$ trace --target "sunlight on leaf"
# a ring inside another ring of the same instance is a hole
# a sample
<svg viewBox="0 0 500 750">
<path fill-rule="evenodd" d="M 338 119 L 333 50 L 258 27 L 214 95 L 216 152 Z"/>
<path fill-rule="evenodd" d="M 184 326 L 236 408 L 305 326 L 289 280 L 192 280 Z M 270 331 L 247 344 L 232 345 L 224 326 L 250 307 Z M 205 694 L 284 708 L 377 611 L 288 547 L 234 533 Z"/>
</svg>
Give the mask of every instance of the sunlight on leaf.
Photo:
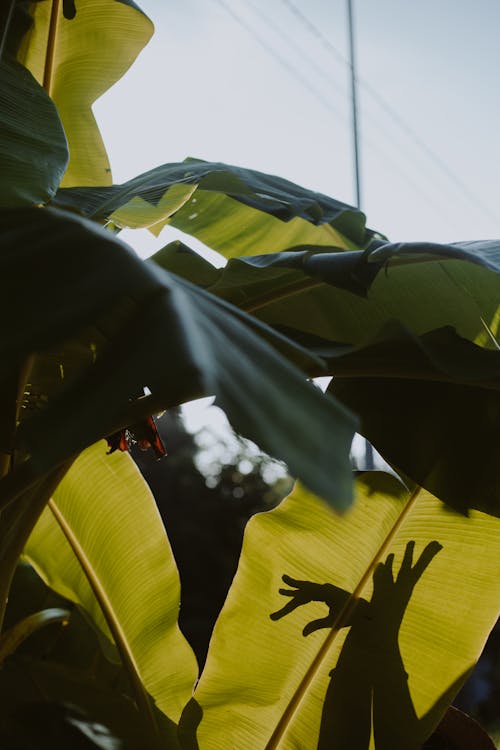
<svg viewBox="0 0 500 750">
<path fill-rule="evenodd" d="M 212 638 L 207 663 L 194 697 L 204 712 L 198 735 L 201 750 L 210 750 L 226 746 L 250 750 L 256 747 L 288 750 L 299 747 L 368 750 L 373 720 L 378 750 L 419 747 L 435 726 L 476 660 L 497 617 L 500 586 L 497 561 L 500 550 L 500 520 L 473 511 L 469 519 L 447 511 L 441 503 L 424 491 L 415 496 L 408 507 L 408 494 L 395 477 L 384 474 L 362 474 L 357 481 L 357 503 L 341 520 L 333 515 L 323 503 L 299 486 L 276 510 L 254 517 L 247 528 L 239 569 Z M 351 744 L 341 741 L 347 728 Z"/>
<path fill-rule="evenodd" d="M 199 239 L 209 247 L 228 257 L 259 252 L 278 251 L 298 244 L 331 245 L 346 249 L 364 247 L 376 233 L 365 227 L 365 216 L 359 210 L 327 196 L 296 185 L 285 179 L 253 170 L 215 162 L 189 159 L 183 162 L 161 165 L 122 184 L 102 187 L 61 189 L 54 203 L 62 207 L 76 208 L 90 218 L 103 221 L 116 219 L 117 226 L 149 227 L 156 236 L 167 223 Z"/>
<path fill-rule="evenodd" d="M 132 678 L 141 682 L 161 710 L 176 722 L 191 693 L 197 672 L 194 655 L 177 627 L 180 590 L 177 570 L 160 517 L 148 488 L 128 455 L 115 453 L 106 456 L 106 444 L 102 442 L 91 447 L 81 455 L 54 494 L 52 506 L 45 510 L 26 545 L 25 556 L 48 584 L 63 596 L 81 605 L 102 632 L 113 638 L 121 654 L 125 654 L 126 668 L 137 672 Z"/>
<path fill-rule="evenodd" d="M 77 0 L 75 17 L 63 17 L 61 10 L 54 33 L 53 59 L 50 80 L 47 84 L 47 50 L 51 20 L 51 2 L 36 2 L 33 8 L 34 25 L 22 42 L 18 58 L 33 74 L 40 84 L 46 84 L 59 112 L 68 140 L 70 152 L 70 163 L 62 185 L 100 185 L 112 183 L 107 155 L 91 107 L 95 100 L 107 91 L 127 70 L 153 34 L 152 22 L 132 2 L 112 0 Z"/>
</svg>

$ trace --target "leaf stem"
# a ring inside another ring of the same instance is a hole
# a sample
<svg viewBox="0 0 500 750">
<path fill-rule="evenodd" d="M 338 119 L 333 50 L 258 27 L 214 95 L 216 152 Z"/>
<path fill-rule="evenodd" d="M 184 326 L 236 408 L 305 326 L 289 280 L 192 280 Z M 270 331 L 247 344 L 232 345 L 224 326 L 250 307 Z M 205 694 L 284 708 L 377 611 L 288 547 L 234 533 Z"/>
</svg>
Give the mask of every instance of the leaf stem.
<svg viewBox="0 0 500 750">
<path fill-rule="evenodd" d="M 1 12 L 0 23 L 0 61 L 2 60 L 6 45 L 9 30 L 16 0 L 10 0 Z"/>
<path fill-rule="evenodd" d="M 421 490 L 421 486 L 416 486 L 391 530 L 377 551 L 357 585 L 336 618 L 329 633 L 313 660 L 290 700 L 264 750 L 278 750 L 279 746 L 290 726 L 319 671 L 339 632 L 351 616 L 358 603 L 363 591 L 377 565 L 387 550 L 415 505 Z"/>
<path fill-rule="evenodd" d="M 119 620 L 108 597 L 85 552 L 54 500 L 50 499 L 47 505 L 72 549 L 89 583 L 102 611 L 119 652 L 124 666 L 129 676 L 138 709 L 145 718 L 152 730 L 152 735 L 157 742 L 160 737 L 158 725 L 153 710 L 150 697 L 144 687 L 137 664 Z"/>
<path fill-rule="evenodd" d="M 50 18 L 46 54 L 43 81 L 43 87 L 50 97 L 52 95 L 53 81 L 53 72 L 55 56 L 57 36 L 60 11 L 60 0 L 52 0 L 51 14 Z"/>
<path fill-rule="evenodd" d="M 483 326 L 489 338 L 495 349 L 500 350 L 500 345 L 497 340 L 491 329 L 486 322 L 482 316 L 480 316 L 481 323 Z"/>
</svg>

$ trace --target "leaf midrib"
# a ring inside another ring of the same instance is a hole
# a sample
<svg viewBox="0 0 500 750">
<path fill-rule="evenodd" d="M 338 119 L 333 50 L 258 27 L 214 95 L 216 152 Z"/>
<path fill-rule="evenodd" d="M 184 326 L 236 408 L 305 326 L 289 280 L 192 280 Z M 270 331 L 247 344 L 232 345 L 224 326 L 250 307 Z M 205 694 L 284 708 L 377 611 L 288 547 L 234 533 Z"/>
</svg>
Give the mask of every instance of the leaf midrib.
<svg viewBox="0 0 500 750">
<path fill-rule="evenodd" d="M 421 489 L 418 485 L 411 494 L 405 506 L 377 551 L 351 594 L 338 614 L 328 634 L 290 700 L 264 750 L 277 750 L 291 725 L 312 684 L 316 678 L 338 634 L 348 621 L 356 607 L 366 585 L 372 576 L 375 568 L 387 550 L 416 504 Z"/>
<path fill-rule="evenodd" d="M 50 97 L 52 93 L 53 83 L 53 76 L 57 39 L 60 10 L 60 0 L 52 0 L 52 4 L 49 25 L 46 52 L 43 79 L 43 87 Z"/>
<path fill-rule="evenodd" d="M 122 662 L 128 674 L 139 711 L 149 723 L 152 729 L 153 735 L 158 736 L 159 731 L 148 694 L 144 688 L 137 663 L 126 636 L 112 603 L 106 591 L 89 558 L 69 523 L 53 498 L 48 501 L 47 506 L 61 530 L 74 553 L 84 573 L 101 609 L 121 657 Z"/>
</svg>

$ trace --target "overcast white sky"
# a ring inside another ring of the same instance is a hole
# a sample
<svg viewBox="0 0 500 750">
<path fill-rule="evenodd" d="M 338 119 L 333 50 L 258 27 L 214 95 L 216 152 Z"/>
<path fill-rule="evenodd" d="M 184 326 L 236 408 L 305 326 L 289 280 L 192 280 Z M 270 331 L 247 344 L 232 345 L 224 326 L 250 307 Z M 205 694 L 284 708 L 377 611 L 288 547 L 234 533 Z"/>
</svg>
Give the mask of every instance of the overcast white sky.
<svg viewBox="0 0 500 750">
<path fill-rule="evenodd" d="M 331 44 L 340 55 L 347 56 L 346 0 L 294 0 L 294 4 L 324 37 L 319 39 L 291 11 L 285 0 L 138 0 L 156 25 L 155 37 L 126 76 L 96 104 L 96 112 L 112 162 L 115 181 L 122 181 L 158 164 L 191 156 L 241 165 L 277 174 L 347 202 L 354 202 L 348 69 L 326 45 Z M 497 174 L 500 158 L 498 77 L 500 69 L 500 3 L 495 0 L 353 0 L 359 76 L 370 88 L 359 88 L 362 168 L 362 204 L 370 225 L 396 240 L 425 239 L 437 241 L 490 238 L 499 236 L 500 212 Z M 405 131 L 370 92 L 376 91 L 412 131 Z M 417 137 L 445 166 L 441 169 L 416 142 Z"/>
<path fill-rule="evenodd" d="M 125 77 L 97 103 L 95 110 L 111 160 L 116 183 L 164 162 L 180 161 L 189 156 L 244 166 L 279 175 L 349 203 L 354 202 L 349 85 L 349 70 L 340 58 L 347 55 L 346 0 L 292 0 L 306 18 L 300 21 L 290 8 L 290 0 L 137 0 L 156 25 L 155 37 Z M 451 241 L 493 238 L 500 236 L 498 173 L 500 162 L 500 109 L 498 80 L 500 68 L 500 1 L 492 0 L 353 0 L 358 64 L 360 113 L 362 184 L 362 203 L 369 225 L 395 240 Z M 121 235 L 147 255 L 173 238 L 168 227 L 157 240 L 144 231 Z"/>
</svg>

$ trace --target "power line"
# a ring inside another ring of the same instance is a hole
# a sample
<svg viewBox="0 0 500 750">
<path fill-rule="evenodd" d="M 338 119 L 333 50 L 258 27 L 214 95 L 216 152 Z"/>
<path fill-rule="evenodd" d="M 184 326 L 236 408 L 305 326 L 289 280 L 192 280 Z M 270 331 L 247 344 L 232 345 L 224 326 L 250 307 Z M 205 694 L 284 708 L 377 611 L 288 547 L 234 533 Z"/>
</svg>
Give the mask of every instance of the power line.
<svg viewBox="0 0 500 750">
<path fill-rule="evenodd" d="M 318 39 L 325 48 L 343 65 L 349 65 L 348 61 L 345 57 L 322 33 L 290 0 L 282 0 L 282 1 L 290 11 L 309 32 Z"/>
<path fill-rule="evenodd" d="M 301 57 L 301 59 L 307 61 L 316 72 L 319 75 L 331 86 L 341 92 L 342 96 L 346 96 L 346 89 L 342 87 L 315 61 L 313 57 L 279 26 L 272 21 L 267 15 L 250 0 L 245 0 L 246 3 L 265 25 L 269 28 L 286 43 L 288 47 L 294 49 Z M 401 168 L 400 163 L 390 158 L 378 144 L 365 137 L 365 142 L 369 145 L 372 152 L 377 154 L 383 158 L 393 171 L 397 172 L 407 181 L 409 185 L 427 201 L 431 207 L 437 210 L 435 203 L 429 196 L 427 192 Z M 374 126 L 378 128 L 382 135 L 388 139 L 385 126 L 370 113 L 366 113 L 368 118 Z M 343 64 L 348 62 L 339 52 L 339 60 Z M 342 118 L 347 124 L 347 117 L 342 114 Z"/>
<path fill-rule="evenodd" d="M 260 36 L 258 32 L 239 15 L 223 0 L 213 0 L 241 27 L 276 61 L 295 79 L 313 95 L 314 95 L 329 112 L 334 114 L 344 122 L 348 122 L 346 115 L 333 105 L 328 102 L 324 96 L 297 67 L 291 64 Z M 366 137 L 363 141 L 370 147 L 370 151 L 379 155 L 390 168 L 401 176 L 421 197 L 443 222 L 443 215 L 436 203 L 430 195 L 428 189 L 421 185 L 408 174 L 401 166 L 400 162 L 389 156 L 379 144 Z M 276 32 L 289 46 L 293 46 L 301 55 L 303 59 L 310 59 L 303 49 L 281 30 Z M 248 3 L 266 25 L 273 29 L 274 25 L 260 10 L 258 12 L 253 3 Z M 369 119 L 377 126 L 383 135 L 387 137 L 384 126 L 371 116 Z M 340 58 L 345 65 L 347 61 L 339 52 Z M 328 76 L 322 72 L 325 79 L 331 82 Z M 314 65 L 315 69 L 320 67 Z"/>
<path fill-rule="evenodd" d="M 344 97 L 347 91 L 331 77 L 317 61 L 288 34 L 284 31 L 282 27 L 269 18 L 252 0 L 245 0 L 246 3 L 265 25 L 269 28 L 286 43 L 288 47 L 295 50 L 300 56 L 303 61 L 307 61 L 317 74 L 323 78 L 327 82 L 329 86 L 333 86 Z"/>
<path fill-rule="evenodd" d="M 391 104 L 370 84 L 358 75 L 357 80 L 362 88 L 370 95 L 404 133 L 411 140 L 419 147 L 434 164 L 455 186 L 461 193 L 485 215 L 496 222 L 500 219 L 487 205 L 477 198 L 476 194 L 452 171 L 448 165 L 439 155 L 434 152 L 415 130 L 411 127 Z M 344 65 L 351 65 L 345 57 L 323 33 L 295 4 L 292 0 L 282 0 L 282 2 L 297 19 L 322 45 L 336 60 Z"/>
<path fill-rule="evenodd" d="M 223 0 L 213 0 L 239 25 L 276 61 L 292 75 L 301 85 L 307 89 L 309 93 L 316 97 L 327 110 L 344 120 L 345 120 L 344 114 L 327 100 L 317 88 L 301 73 L 300 69 L 293 65 L 285 58 L 275 51 L 253 28 Z"/>
<path fill-rule="evenodd" d="M 311 84 L 307 77 L 291 64 L 263 39 L 255 29 L 251 26 L 223 0 L 214 1 L 240 26 L 276 61 L 289 72 L 292 77 L 298 80 L 300 84 L 321 101 L 327 110 L 339 117 L 347 124 L 347 117 L 327 101 L 321 92 Z M 403 169 L 398 161 L 393 159 L 378 144 L 365 137 L 364 140 L 370 147 L 371 152 L 378 154 L 391 169 L 402 177 L 412 188 L 423 199 L 443 222 L 443 216 L 436 203 L 429 194 L 428 190 L 419 184 Z M 288 34 L 281 29 L 278 29 L 272 21 L 250 1 L 246 0 L 248 4 L 260 19 L 289 45 L 297 50 L 303 59 L 313 60 Z M 314 61 L 313 67 L 331 84 L 330 78 Z M 387 138 L 384 126 L 371 116 L 372 121 L 380 130 L 383 135 Z M 341 62 L 346 64 L 346 59 L 340 55 Z M 346 91 L 341 91 L 345 95 Z"/>
</svg>

